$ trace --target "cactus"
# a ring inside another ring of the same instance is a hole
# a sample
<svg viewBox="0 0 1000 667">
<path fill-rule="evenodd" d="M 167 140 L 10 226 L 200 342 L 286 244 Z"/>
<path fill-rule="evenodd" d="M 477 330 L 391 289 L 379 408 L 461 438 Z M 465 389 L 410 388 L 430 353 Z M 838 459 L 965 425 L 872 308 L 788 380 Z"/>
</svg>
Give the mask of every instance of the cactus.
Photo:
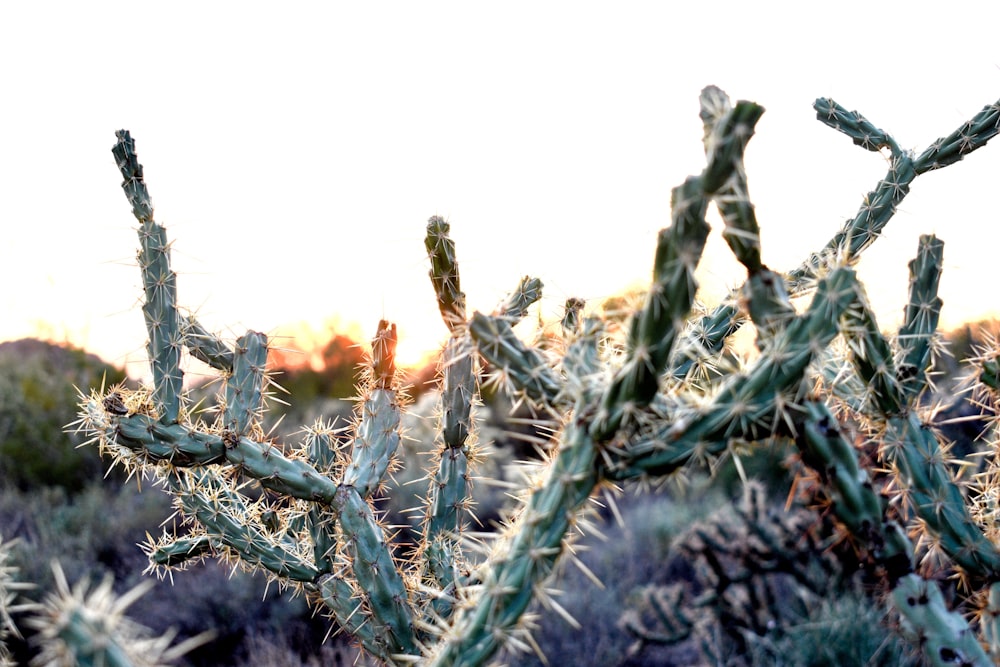
<svg viewBox="0 0 1000 667">
<path fill-rule="evenodd" d="M 725 664 L 725 655 L 745 655 L 750 634 L 761 636 L 807 615 L 809 604 L 842 590 L 838 580 L 839 564 L 829 544 L 811 532 L 816 520 L 811 511 L 801 508 L 786 512 L 770 507 L 762 484 L 752 480 L 744 488 L 744 494 L 733 506 L 725 506 L 688 528 L 672 545 L 678 558 L 695 569 L 690 580 L 642 588 L 639 603 L 624 614 L 622 624 L 638 640 L 632 649 L 638 652 L 647 644 L 677 644 L 686 640 L 698 646 L 705 664 Z"/>
<path fill-rule="evenodd" d="M 323 422 L 306 427 L 303 443 L 271 442 L 260 425 L 268 394 L 267 336 L 251 331 L 229 345 L 179 309 L 166 232 L 157 222 L 130 133 L 120 130 L 114 152 L 137 221 L 152 385 L 137 392 L 116 386 L 83 398 L 80 425 L 104 453 L 133 473 L 153 476 L 173 497 L 184 530 L 146 542 L 152 569 L 162 572 L 214 554 L 240 567 L 263 570 L 280 585 L 303 593 L 378 659 L 388 664 L 477 665 L 532 645 L 526 614 L 533 604 L 567 615 L 545 591 L 575 532 L 586 524 L 592 498 L 623 484 L 664 479 L 764 440 L 790 443 L 821 485 L 828 508 L 871 571 L 882 576 L 884 598 L 914 635 L 930 664 L 989 664 L 981 641 L 995 643 L 1000 554 L 963 486 L 956 484 L 944 449 L 922 415 L 940 303 L 936 295 L 942 243 L 924 236 L 911 269 L 911 291 L 903 327 L 894 338 L 882 335 L 852 265 L 882 231 L 917 176 L 961 159 L 997 134 L 1000 103 L 994 104 L 917 156 L 901 150 L 889 134 L 829 99 L 816 100 L 817 117 L 869 151 L 889 151 L 889 172 L 829 243 L 787 274 L 763 264 L 757 223 L 741 158 L 764 109 L 709 86 L 700 97 L 707 166 L 673 190 L 671 222 L 658 236 L 649 293 L 629 321 L 623 342 L 578 299 L 568 300 L 557 344 L 531 345 L 515 334 L 513 328 L 541 293 L 541 281 L 526 277 L 492 314 L 468 313 L 448 222 L 431 217 L 425 242 L 440 313 L 451 335 L 442 354 L 439 434 L 415 551 L 404 554 L 372 504 L 386 489 L 401 442 L 398 424 L 406 403 L 395 367 L 395 324 L 379 322 L 348 445 L 341 447 Z M 469 533 L 471 480 L 478 456 L 470 413 L 484 368 L 498 385 L 557 420 L 547 460 L 500 531 L 488 539 Z M 723 216 L 724 237 L 748 273 L 745 285 L 712 312 L 697 312 L 695 271 L 710 230 L 704 215 L 713 200 Z M 216 369 L 223 381 L 219 413 L 213 424 L 195 417 L 183 391 L 183 349 Z M 723 363 L 732 333 L 750 321 L 756 329 L 759 357 L 742 368 Z M 967 586 L 956 611 L 946 608 L 936 579 L 944 572 L 959 575 Z M 878 463 L 890 476 L 877 478 L 862 462 L 855 444 L 859 438 L 878 444 Z M 995 356 L 983 362 L 982 385 L 995 387 Z M 801 313 L 789 299 L 809 294 L 813 300 Z M 929 546 L 944 558 L 917 563 Z M 961 612 L 979 609 L 981 618 L 970 625 Z"/>
<path fill-rule="evenodd" d="M 152 582 L 146 581 L 122 595 L 114 594 L 110 577 L 92 589 L 87 581 L 79 582 L 71 588 L 59 564 L 52 564 L 56 587 L 41 604 L 24 599 L 24 591 L 33 589 L 34 585 L 17 579 L 17 568 L 8 563 L 14 542 L 0 539 L 0 667 L 15 665 L 5 643 L 9 636 L 22 637 L 14 616 L 26 615 L 23 626 L 34 631 L 31 641 L 40 649 L 32 664 L 45 665 L 105 665 L 109 667 L 158 666 L 174 663 L 187 652 L 211 639 L 211 631 L 173 645 L 173 633 L 157 636 L 124 615 L 127 608 L 152 587 Z"/>
</svg>

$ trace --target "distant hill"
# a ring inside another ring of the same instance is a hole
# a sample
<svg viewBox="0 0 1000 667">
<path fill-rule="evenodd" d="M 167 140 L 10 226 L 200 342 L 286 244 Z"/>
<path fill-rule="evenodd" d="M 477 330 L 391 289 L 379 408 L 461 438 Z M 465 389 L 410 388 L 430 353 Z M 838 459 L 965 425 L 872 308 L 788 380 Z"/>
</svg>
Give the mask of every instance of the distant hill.
<svg viewBox="0 0 1000 667">
<path fill-rule="evenodd" d="M 95 447 L 78 448 L 84 441 L 79 434 L 65 432 L 65 427 L 77 419 L 78 389 L 85 393 L 103 383 L 112 384 L 125 381 L 125 372 L 80 349 L 30 338 L 20 340 L 0 343 L 0 485 L 16 486 L 22 490 L 39 486 L 61 486 L 72 492 L 81 489 L 88 481 L 102 478 L 105 468 Z"/>
</svg>

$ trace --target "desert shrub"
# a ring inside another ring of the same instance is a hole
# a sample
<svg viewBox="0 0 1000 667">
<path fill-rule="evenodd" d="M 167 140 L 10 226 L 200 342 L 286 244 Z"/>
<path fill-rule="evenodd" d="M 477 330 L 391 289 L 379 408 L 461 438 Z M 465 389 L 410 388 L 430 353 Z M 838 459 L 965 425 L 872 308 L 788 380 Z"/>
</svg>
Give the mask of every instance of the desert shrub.
<svg viewBox="0 0 1000 667">
<path fill-rule="evenodd" d="M 75 493 L 89 481 L 104 476 L 104 466 L 93 448 L 78 448 L 84 442 L 84 435 L 65 431 L 64 427 L 77 419 L 78 389 L 85 391 L 103 384 L 115 384 L 126 379 L 122 371 L 81 350 L 33 339 L 0 343 L 0 483 L 26 489 L 46 485 L 57 485 Z"/>
<path fill-rule="evenodd" d="M 44 487 L 27 492 L 9 488 L 0 490 L 0 536 L 17 542 L 11 547 L 11 563 L 19 569 L 19 578 L 37 585 L 31 599 L 43 599 L 54 587 L 52 564 L 58 562 L 71 582 L 87 579 L 97 584 L 110 575 L 115 578 L 115 590 L 121 593 L 146 579 L 147 557 L 135 543 L 138 536 L 158 533 L 162 519 L 170 514 L 169 498 L 156 488 L 143 487 L 141 493 L 136 482 L 125 485 L 97 481 L 72 494 L 59 487 Z M 216 635 L 211 643 L 192 650 L 179 664 L 206 665 L 230 664 L 240 656 L 247 658 L 253 654 L 248 642 L 286 636 L 312 638 L 311 642 L 300 642 L 306 650 L 319 650 L 319 642 L 325 634 L 325 623 L 312 619 L 302 599 L 291 599 L 273 587 L 265 597 L 266 578 L 232 570 L 215 561 L 193 564 L 185 574 L 156 584 L 155 591 L 138 599 L 129 609 L 129 617 L 158 634 L 175 629 L 180 639 L 196 636 L 210 628 Z M 19 664 L 26 664 L 33 654 L 31 630 L 23 628 L 25 638 L 8 637 L 8 643 Z"/>
<path fill-rule="evenodd" d="M 602 583 L 598 587 L 589 575 L 569 562 L 561 576 L 562 586 L 556 600 L 576 622 L 576 627 L 555 612 L 539 615 L 535 639 L 543 656 L 572 664 L 595 664 L 633 667 L 672 665 L 916 665 L 912 647 L 886 623 L 884 608 L 874 603 L 851 574 L 815 573 L 819 562 L 835 568 L 840 561 L 821 552 L 827 543 L 802 541 L 802 533 L 793 531 L 800 553 L 795 566 L 825 588 L 816 594 L 804 589 L 786 572 L 759 572 L 753 582 L 761 584 L 763 575 L 774 579 L 768 584 L 780 596 L 759 620 L 734 615 L 735 606 L 712 601 L 711 578 L 699 561 L 696 534 L 707 526 L 729 525 L 727 537 L 745 539 L 755 531 L 734 523 L 752 518 L 738 490 L 735 503 L 708 479 L 693 476 L 687 489 L 672 488 L 653 495 L 627 496 L 617 501 L 623 523 L 608 523 L 577 544 L 577 558 Z M 655 625 L 659 619 L 648 608 L 649 595 L 670 589 L 675 613 L 698 624 L 669 628 Z M 756 517 L 816 523 L 815 515 L 803 509 L 786 516 L 782 496 L 763 494 L 757 497 Z M 750 540 L 742 551 L 730 544 L 714 552 L 769 558 L 761 543 Z M 644 607 L 650 636 L 640 641 L 627 627 Z M 543 660 L 535 655 L 522 657 L 522 664 L 542 666 Z M 674 633 L 672 640 L 652 641 L 655 632 L 662 639 Z M 750 485 L 758 493 L 764 490 L 758 483 Z"/>
</svg>

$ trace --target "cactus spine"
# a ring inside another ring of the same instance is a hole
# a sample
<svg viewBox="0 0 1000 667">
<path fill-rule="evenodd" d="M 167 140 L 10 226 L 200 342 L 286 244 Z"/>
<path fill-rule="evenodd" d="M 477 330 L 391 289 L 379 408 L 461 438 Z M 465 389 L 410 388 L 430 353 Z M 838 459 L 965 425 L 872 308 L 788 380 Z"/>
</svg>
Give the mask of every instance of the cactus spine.
<svg viewBox="0 0 1000 667">
<path fill-rule="evenodd" d="M 920 416 L 937 322 L 941 242 L 925 236 L 911 268 L 911 293 L 905 323 L 893 341 L 881 333 L 851 264 L 878 236 L 919 174 L 954 163 L 996 135 L 1000 104 L 991 106 L 914 158 L 864 117 L 827 99 L 816 100 L 817 117 L 868 150 L 889 150 L 890 171 L 830 242 L 787 275 L 763 265 L 758 225 L 748 193 L 742 155 L 764 109 L 709 86 L 700 97 L 707 166 L 672 191 L 672 223 L 659 233 L 646 303 L 631 318 L 620 359 L 605 350 L 606 328 L 575 298 L 567 302 L 560 355 L 521 341 L 512 328 L 541 293 L 541 282 L 526 277 L 492 314 L 468 313 L 447 221 L 431 217 L 425 242 L 440 313 L 451 335 L 442 352 L 441 430 L 415 557 L 402 561 L 372 507 L 401 444 L 398 428 L 402 405 L 394 363 L 395 326 L 380 322 L 349 448 L 338 450 L 328 426 L 315 424 L 300 446 L 284 447 L 267 440 L 259 424 L 267 392 L 267 336 L 251 331 L 230 346 L 179 310 L 165 231 L 156 223 L 131 136 L 121 130 L 114 152 L 140 229 L 140 256 L 153 382 L 150 391 L 96 393 L 83 403 L 83 424 L 103 450 L 132 469 L 154 474 L 173 495 L 191 530 L 181 538 L 167 535 L 147 545 L 154 567 L 178 567 L 210 553 L 267 572 L 281 584 L 300 588 L 379 659 L 392 664 L 481 665 L 503 650 L 529 646 L 522 617 L 536 599 L 559 611 L 543 591 L 594 494 L 608 485 L 668 476 L 726 453 L 731 445 L 777 438 L 792 443 L 823 485 L 831 509 L 872 567 L 885 571 L 887 597 L 933 664 L 989 664 L 975 631 L 995 643 L 996 629 L 984 620 L 977 629 L 944 605 L 936 582 L 917 573 L 911 532 L 939 547 L 959 574 L 981 594 L 984 619 L 996 605 L 1000 558 L 946 465 L 946 454 Z M 549 463 L 484 558 L 468 557 L 464 537 L 475 451 L 469 408 L 478 398 L 481 359 L 494 369 L 503 386 L 562 420 Z M 743 289 L 710 313 L 693 316 L 696 268 L 710 230 L 704 215 L 713 200 L 723 216 L 724 237 L 748 274 Z M 181 351 L 185 347 L 225 378 L 221 417 L 212 425 L 191 419 L 182 390 Z M 749 320 L 757 328 L 758 359 L 706 385 L 695 380 L 725 349 L 732 333 Z M 874 441 L 905 502 L 898 507 L 886 502 L 853 445 L 854 428 Z M 241 491 L 249 483 L 284 498 L 274 506 Z M 982 384 L 996 388 L 995 356 L 983 363 Z M 812 292 L 811 305 L 799 313 L 789 299 Z M 838 338 L 847 342 L 846 356 L 835 355 Z M 824 390 L 829 377 L 843 380 Z"/>
</svg>

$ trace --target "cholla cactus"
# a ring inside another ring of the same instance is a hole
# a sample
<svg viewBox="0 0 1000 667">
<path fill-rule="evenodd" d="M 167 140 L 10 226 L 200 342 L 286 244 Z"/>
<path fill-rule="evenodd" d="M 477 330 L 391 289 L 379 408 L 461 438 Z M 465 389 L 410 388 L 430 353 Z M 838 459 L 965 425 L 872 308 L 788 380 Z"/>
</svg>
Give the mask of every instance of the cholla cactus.
<svg viewBox="0 0 1000 667">
<path fill-rule="evenodd" d="M 77 665 L 99 665 L 109 667 L 154 667 L 171 664 L 195 647 L 211 638 L 211 631 L 175 645 L 173 633 L 157 636 L 124 615 L 127 608 L 152 587 L 152 582 L 145 582 L 122 595 L 114 594 L 110 577 L 93 589 L 85 580 L 71 588 L 60 566 L 53 564 L 56 587 L 41 604 L 23 599 L 23 591 L 34 589 L 32 584 L 16 580 L 17 568 L 8 563 L 13 542 L 4 542 L 0 537 L 0 667 L 13 667 L 14 663 L 5 643 L 8 636 L 22 637 L 14 619 L 14 615 L 26 615 L 23 626 L 36 631 L 31 640 L 40 650 L 31 665 L 51 667 L 73 667 Z"/>
<path fill-rule="evenodd" d="M 836 589 L 836 573 L 839 569 L 829 545 L 809 532 L 815 523 L 814 513 L 801 507 L 785 513 L 769 505 L 763 485 L 752 479 L 745 485 L 743 497 L 733 505 L 726 505 L 690 527 L 675 539 L 671 547 L 684 562 L 693 566 L 693 576 L 681 582 L 646 586 L 640 592 L 639 605 L 626 611 L 620 622 L 637 640 L 632 650 L 641 651 L 645 644 L 676 644 L 687 640 L 698 646 L 703 655 L 703 664 L 725 664 L 725 655 L 746 654 L 746 639 L 749 634 L 762 636 L 775 626 L 779 627 L 804 614 L 810 603 Z"/>
<path fill-rule="evenodd" d="M 12 541 L 4 542 L 0 535 L 0 667 L 13 667 L 14 663 L 6 645 L 6 640 L 11 636 L 20 637 L 20 633 L 12 616 L 31 607 L 22 603 L 16 604 L 22 591 L 30 589 L 31 585 L 17 579 L 18 568 L 9 563 Z"/>
<path fill-rule="evenodd" d="M 175 568 L 211 554 L 269 574 L 273 580 L 303 592 L 378 659 L 391 664 L 480 665 L 504 649 L 528 648 L 531 603 L 564 613 L 545 591 L 594 495 L 632 480 L 658 480 L 726 454 L 731 445 L 778 439 L 793 442 L 824 487 L 831 509 L 872 568 L 884 573 L 888 598 L 933 664 L 989 664 L 973 627 L 944 605 L 932 572 L 917 573 L 915 557 L 930 542 L 977 592 L 1000 580 L 1000 555 L 972 517 L 920 408 L 937 322 L 941 243 L 926 236 L 911 267 L 912 285 L 905 325 L 892 340 L 881 334 L 851 264 L 878 236 L 918 174 L 956 162 L 997 134 L 1000 103 L 990 106 L 918 156 L 901 150 L 890 135 L 829 99 L 816 101 L 818 117 L 866 149 L 890 154 L 889 172 L 838 234 L 794 271 L 780 275 L 762 263 L 757 222 L 748 194 L 742 154 L 764 109 L 709 87 L 701 95 L 707 167 L 672 191 L 672 223 L 659 233 L 648 297 L 631 316 L 624 341 L 609 341 L 610 331 L 577 300 L 569 300 L 559 341 L 529 346 L 511 329 L 540 294 L 541 283 L 527 277 L 493 314 L 467 313 L 448 223 L 436 216 L 428 223 L 426 243 L 439 310 L 452 335 L 443 352 L 440 421 L 417 548 L 404 559 L 371 503 L 384 489 L 400 444 L 400 414 L 405 405 L 394 366 L 395 326 L 380 322 L 349 445 L 342 447 L 323 423 L 309 427 L 302 443 L 288 446 L 268 440 L 259 424 L 268 392 L 266 335 L 250 331 L 230 346 L 178 309 L 165 229 L 157 224 L 131 136 L 121 130 L 114 151 L 138 225 L 153 385 L 149 389 L 98 391 L 84 401 L 81 425 L 113 460 L 134 472 L 152 475 L 173 495 L 184 529 L 146 544 L 154 569 Z M 489 539 L 468 532 L 471 478 L 478 457 L 469 409 L 477 399 L 481 359 L 498 384 L 551 415 L 557 423 L 545 465 L 533 476 L 504 528 Z M 710 230 L 704 215 L 714 200 L 725 222 L 724 236 L 749 276 L 743 288 L 714 311 L 696 314 L 694 273 Z M 184 350 L 216 369 L 225 382 L 214 423 L 194 418 L 182 389 Z M 903 502 L 888 504 L 854 449 L 855 431 L 879 443 L 880 464 L 892 471 L 892 489 Z M 750 320 L 756 328 L 759 357 L 744 368 L 722 364 L 731 333 Z M 812 293 L 812 302 L 800 313 L 789 299 Z"/>
</svg>

